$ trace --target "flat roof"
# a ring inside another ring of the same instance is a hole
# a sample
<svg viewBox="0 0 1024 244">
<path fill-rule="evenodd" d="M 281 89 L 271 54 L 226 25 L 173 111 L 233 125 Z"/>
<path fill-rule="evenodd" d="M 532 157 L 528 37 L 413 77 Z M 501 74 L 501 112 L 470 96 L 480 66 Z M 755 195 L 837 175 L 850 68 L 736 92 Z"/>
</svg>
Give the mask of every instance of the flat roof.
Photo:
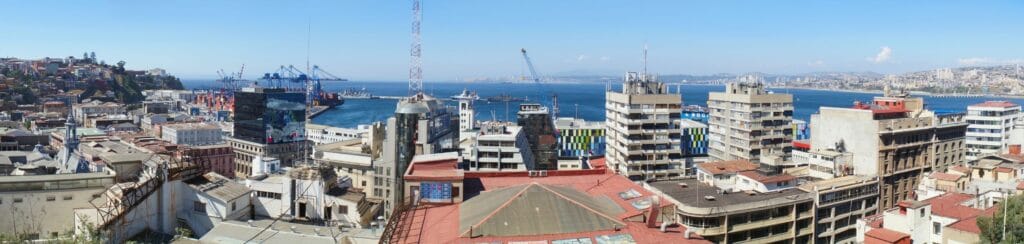
<svg viewBox="0 0 1024 244">
<path fill-rule="evenodd" d="M 815 188 L 825 190 L 834 187 L 838 188 L 848 186 L 864 183 L 870 183 L 872 184 L 877 183 L 875 178 L 866 176 L 856 175 L 850 175 L 830 179 L 826 179 L 811 181 L 809 181 L 799 186 L 799 188 L 805 191 L 812 192 Z"/>
<path fill-rule="evenodd" d="M 743 171 L 754 170 L 758 169 L 758 165 L 749 161 L 745 160 L 732 160 L 730 161 L 719 161 L 703 163 L 697 164 L 697 167 L 702 170 L 715 175 L 725 173 L 737 173 Z"/>
<path fill-rule="evenodd" d="M 696 179 L 685 179 L 681 180 L 655 181 L 647 184 L 683 205 L 679 208 L 691 214 L 710 215 L 715 215 L 728 212 L 759 209 L 761 208 L 812 200 L 812 194 L 796 188 L 785 189 L 768 193 L 762 193 L 750 194 L 742 192 L 732 192 L 724 193 L 721 189 L 702 183 Z M 707 197 L 714 197 L 714 200 L 708 200 Z"/>
</svg>

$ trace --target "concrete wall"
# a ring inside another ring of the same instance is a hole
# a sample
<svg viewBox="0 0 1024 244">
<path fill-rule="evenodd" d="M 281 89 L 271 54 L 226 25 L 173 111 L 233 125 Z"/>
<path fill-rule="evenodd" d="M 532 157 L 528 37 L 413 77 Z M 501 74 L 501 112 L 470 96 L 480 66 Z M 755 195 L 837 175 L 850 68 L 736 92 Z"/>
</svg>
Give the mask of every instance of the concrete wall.
<svg viewBox="0 0 1024 244">
<path fill-rule="evenodd" d="M 872 176 L 878 176 L 879 171 L 878 166 L 879 154 L 878 156 L 879 140 L 877 135 L 878 127 L 877 122 L 873 120 L 873 115 L 871 111 L 867 110 L 822 107 L 819 113 L 811 116 L 811 130 L 814 134 L 811 138 L 811 148 L 819 149 L 834 148 L 837 142 L 842 141 L 846 151 L 852 153 L 849 163 L 855 168 L 854 172 L 861 175 Z"/>
</svg>

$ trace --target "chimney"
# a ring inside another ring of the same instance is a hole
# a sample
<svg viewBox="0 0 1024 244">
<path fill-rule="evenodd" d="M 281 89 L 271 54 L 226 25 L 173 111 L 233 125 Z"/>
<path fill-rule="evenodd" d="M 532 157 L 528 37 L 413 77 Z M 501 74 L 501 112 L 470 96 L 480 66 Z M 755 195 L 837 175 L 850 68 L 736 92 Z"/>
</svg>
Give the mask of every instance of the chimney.
<svg viewBox="0 0 1024 244">
<path fill-rule="evenodd" d="M 1013 144 L 1009 145 L 1009 154 L 1014 155 L 1021 155 L 1021 144 Z"/>
</svg>

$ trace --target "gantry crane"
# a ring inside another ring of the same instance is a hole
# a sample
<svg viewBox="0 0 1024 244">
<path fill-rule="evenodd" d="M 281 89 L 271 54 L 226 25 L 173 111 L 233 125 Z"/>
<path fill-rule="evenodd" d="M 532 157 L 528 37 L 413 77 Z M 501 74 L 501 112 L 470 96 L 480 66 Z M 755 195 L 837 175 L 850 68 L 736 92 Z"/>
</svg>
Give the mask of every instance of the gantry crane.
<svg viewBox="0 0 1024 244">
<path fill-rule="evenodd" d="M 545 93 L 548 93 L 548 89 L 541 81 L 541 79 L 533 65 L 531 60 L 529 57 L 525 48 L 521 48 L 521 52 L 527 66 L 530 72 L 532 79 L 537 86 L 537 96 L 538 102 L 545 106 L 550 106 L 551 110 L 549 112 L 553 120 L 558 114 L 557 95 L 551 91 L 551 96 L 553 101 L 552 104 L 546 104 L 547 100 Z"/>
</svg>

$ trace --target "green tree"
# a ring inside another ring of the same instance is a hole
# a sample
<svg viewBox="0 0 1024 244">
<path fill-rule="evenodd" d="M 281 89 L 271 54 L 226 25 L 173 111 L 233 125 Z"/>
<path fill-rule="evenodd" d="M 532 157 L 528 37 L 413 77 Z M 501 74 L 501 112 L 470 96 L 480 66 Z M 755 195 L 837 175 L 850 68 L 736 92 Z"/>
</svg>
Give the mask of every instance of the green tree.
<svg viewBox="0 0 1024 244">
<path fill-rule="evenodd" d="M 981 232 L 980 237 L 981 243 L 1024 243 L 1024 213 L 1024 195 L 1018 195 L 1013 197 L 994 207 L 999 208 L 993 216 L 982 216 L 977 219 L 977 224 Z M 1003 235 L 1004 224 L 1005 222 L 1005 239 Z M 1004 210 L 1006 221 L 1004 222 Z"/>
</svg>

